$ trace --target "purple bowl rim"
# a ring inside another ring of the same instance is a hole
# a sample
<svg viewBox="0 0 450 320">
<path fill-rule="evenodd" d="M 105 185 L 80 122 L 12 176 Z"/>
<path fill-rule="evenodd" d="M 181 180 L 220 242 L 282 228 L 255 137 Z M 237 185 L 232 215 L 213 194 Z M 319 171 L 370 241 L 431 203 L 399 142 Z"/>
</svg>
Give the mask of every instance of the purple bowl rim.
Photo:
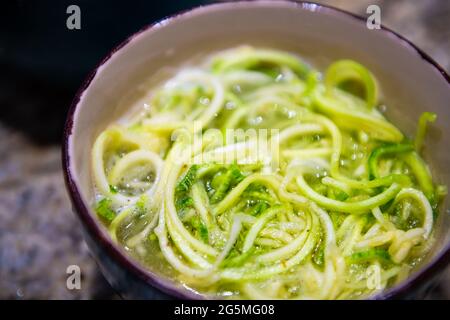
<svg viewBox="0 0 450 320">
<path fill-rule="evenodd" d="M 204 299 L 209 297 L 189 291 L 176 285 L 173 281 L 165 279 L 146 269 L 116 246 L 111 240 L 100 228 L 99 224 L 82 199 L 81 193 L 76 184 L 71 172 L 70 166 L 69 141 L 73 128 L 75 112 L 83 94 L 90 85 L 100 67 L 110 60 L 113 55 L 142 33 L 162 26 L 198 11 L 219 7 L 248 6 L 261 4 L 277 5 L 275 4 L 291 5 L 293 9 L 313 12 L 319 11 L 329 15 L 338 15 L 365 23 L 366 19 L 362 16 L 331 6 L 308 1 L 283 0 L 275 2 L 264 0 L 238 0 L 240 1 L 217 3 L 197 6 L 165 17 L 140 29 L 111 50 L 95 67 L 85 79 L 75 95 L 68 112 L 63 132 L 62 153 L 62 163 L 65 182 L 74 210 L 91 235 L 112 258 L 122 266 L 144 282 L 170 296 L 182 299 Z M 419 287 L 426 281 L 431 279 L 450 263 L 450 242 L 424 267 L 416 272 L 404 282 L 374 296 L 369 299 L 394 299 L 408 296 L 408 292 L 412 292 Z M 406 38 L 382 24 L 379 30 L 393 36 L 408 47 L 413 50 L 442 76 L 450 87 L 450 77 L 443 68 L 428 55 Z"/>
</svg>

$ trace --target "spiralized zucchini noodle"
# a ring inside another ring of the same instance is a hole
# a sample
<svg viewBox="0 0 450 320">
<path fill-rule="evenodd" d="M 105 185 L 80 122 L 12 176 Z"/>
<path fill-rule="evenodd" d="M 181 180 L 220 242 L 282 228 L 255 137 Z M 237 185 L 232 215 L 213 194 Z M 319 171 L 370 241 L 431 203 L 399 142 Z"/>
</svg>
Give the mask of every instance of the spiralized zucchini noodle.
<svg viewBox="0 0 450 320">
<path fill-rule="evenodd" d="M 171 277 L 181 284 L 209 297 L 263 299 L 351 299 L 371 296 L 405 279 L 422 260 L 432 246 L 439 203 L 446 194 L 446 188 L 433 183 L 428 167 L 421 156 L 427 124 L 435 120 L 436 114 L 425 112 L 420 119 L 416 137 L 411 141 L 378 110 L 380 105 L 377 80 L 367 68 L 351 59 L 333 62 L 322 75 L 296 55 L 283 51 L 242 46 L 213 54 L 201 65 L 182 69 L 161 86 L 152 89 L 145 109 L 124 124 L 113 123 L 97 137 L 92 150 L 92 173 L 96 195 L 93 206 L 114 240 L 150 269 Z M 247 132 L 265 133 L 268 147 L 260 147 L 260 138 Z"/>
</svg>

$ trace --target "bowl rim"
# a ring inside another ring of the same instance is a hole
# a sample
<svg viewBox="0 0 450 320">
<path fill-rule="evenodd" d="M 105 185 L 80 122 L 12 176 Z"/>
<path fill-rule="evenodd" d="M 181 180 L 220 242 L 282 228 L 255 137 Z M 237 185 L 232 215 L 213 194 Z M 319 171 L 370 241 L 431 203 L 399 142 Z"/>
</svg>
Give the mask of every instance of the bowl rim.
<svg viewBox="0 0 450 320">
<path fill-rule="evenodd" d="M 209 297 L 189 290 L 185 287 L 176 286 L 176 283 L 145 268 L 133 258 L 129 256 L 103 232 L 94 215 L 84 201 L 71 169 L 71 158 L 69 144 L 75 119 L 76 112 L 84 92 L 88 89 L 99 69 L 109 61 L 113 55 L 122 49 L 139 35 L 159 28 L 167 24 L 196 13 L 216 9 L 241 6 L 248 7 L 263 5 L 278 6 L 290 6 L 292 10 L 319 11 L 328 15 L 336 15 L 362 23 L 366 23 L 366 18 L 357 14 L 331 6 L 308 1 L 281 0 L 276 2 L 267 0 L 238 0 L 240 1 L 218 3 L 196 6 L 190 9 L 180 11 L 145 26 L 131 35 L 113 49 L 99 62 L 82 83 L 75 96 L 70 106 L 63 131 L 62 152 L 62 164 L 66 188 L 72 202 L 73 208 L 81 222 L 93 238 L 112 259 L 139 279 L 164 293 L 176 298 L 187 299 L 208 299 Z M 400 284 L 368 298 L 372 299 L 395 299 L 408 297 L 408 293 L 413 291 L 440 273 L 450 262 L 450 241 L 426 265 Z M 450 77 L 443 68 L 428 55 L 406 38 L 389 28 L 381 24 L 379 31 L 383 32 L 397 40 L 400 44 L 414 51 L 445 79 L 450 90 Z"/>
</svg>

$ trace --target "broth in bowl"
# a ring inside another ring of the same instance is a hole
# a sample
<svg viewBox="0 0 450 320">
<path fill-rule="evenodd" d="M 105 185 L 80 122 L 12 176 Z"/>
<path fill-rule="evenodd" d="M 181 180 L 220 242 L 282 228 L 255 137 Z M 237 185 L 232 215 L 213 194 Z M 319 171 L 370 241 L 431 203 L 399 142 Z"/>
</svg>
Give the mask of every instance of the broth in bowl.
<svg viewBox="0 0 450 320">
<path fill-rule="evenodd" d="M 146 268 L 173 279 L 194 291 L 213 297 L 252 299 L 348 299 L 369 297 L 404 280 L 432 247 L 439 204 L 446 194 L 446 187 L 435 184 L 421 153 L 427 125 L 436 119 L 436 114 L 425 112 L 419 118 L 415 137 L 407 137 L 382 114 L 383 107 L 390 101 L 380 101 L 377 80 L 365 66 L 353 60 L 339 60 L 332 63 L 322 73 L 294 53 L 268 48 L 240 46 L 212 54 L 196 65 L 178 69 L 169 80 L 150 88 L 141 109 L 110 125 L 96 138 L 91 154 L 94 197 L 93 208 L 113 239 Z"/>
</svg>

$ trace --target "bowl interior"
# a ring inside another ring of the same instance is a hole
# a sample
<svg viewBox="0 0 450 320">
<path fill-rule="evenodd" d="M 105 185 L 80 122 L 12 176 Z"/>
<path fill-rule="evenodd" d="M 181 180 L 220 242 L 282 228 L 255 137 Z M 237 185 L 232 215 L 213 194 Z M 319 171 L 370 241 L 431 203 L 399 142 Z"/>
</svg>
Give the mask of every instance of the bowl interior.
<svg viewBox="0 0 450 320">
<path fill-rule="evenodd" d="M 370 30 L 366 28 L 365 22 L 349 15 L 312 4 L 298 4 L 286 2 L 262 2 L 223 4 L 203 7 L 164 21 L 135 35 L 100 66 L 87 88 L 82 92 L 73 117 L 73 126 L 68 139 L 68 153 L 70 157 L 70 173 L 87 207 L 93 197 L 90 173 L 90 152 L 94 139 L 106 126 L 120 118 L 139 102 L 146 90 L 166 77 L 170 71 L 187 64 L 212 51 L 245 44 L 283 49 L 297 53 L 321 70 L 333 60 L 344 58 L 354 59 L 367 66 L 377 76 L 387 107 L 387 117 L 411 137 L 414 133 L 419 116 L 424 110 L 438 113 L 438 119 L 429 132 L 426 142 L 426 157 L 437 181 L 450 186 L 449 153 L 450 138 L 448 102 L 450 98 L 449 84 L 439 71 L 435 68 L 407 43 L 386 30 Z M 449 206 L 447 201 L 441 211 L 438 238 L 433 252 L 425 263 L 429 263 L 448 243 L 450 219 L 446 210 Z M 103 230 L 99 223 L 98 228 Z"/>
</svg>

